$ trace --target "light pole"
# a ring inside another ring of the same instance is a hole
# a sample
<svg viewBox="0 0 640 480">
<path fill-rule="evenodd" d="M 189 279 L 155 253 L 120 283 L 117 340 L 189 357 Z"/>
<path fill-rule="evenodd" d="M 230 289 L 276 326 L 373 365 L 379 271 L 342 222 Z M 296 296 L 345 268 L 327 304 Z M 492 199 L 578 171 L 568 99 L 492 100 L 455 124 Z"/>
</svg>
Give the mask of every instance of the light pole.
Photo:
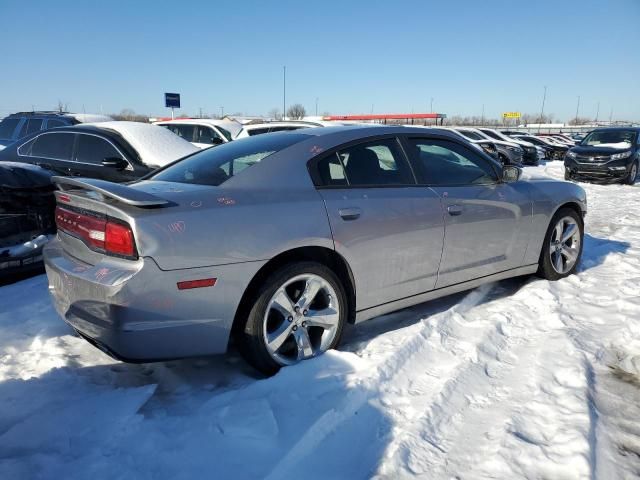
<svg viewBox="0 0 640 480">
<path fill-rule="evenodd" d="M 542 102 L 541 113 L 538 125 L 538 133 L 540 133 L 540 130 L 543 117 L 544 113 L 544 109 L 546 98 L 546 96 L 547 86 L 544 86 L 544 91 L 543 98 Z"/>
<path fill-rule="evenodd" d="M 220 106 L 221 114 L 220 118 L 222 118 L 220 119 L 224 118 L 224 107 L 222 106 Z"/>
<path fill-rule="evenodd" d="M 579 110 L 580 100 L 580 96 L 578 96 L 577 106 L 576 110 L 575 123 L 576 127 L 578 123 Z"/>
<path fill-rule="evenodd" d="M 486 105 L 482 104 L 482 112 L 481 119 L 481 123 L 484 127 L 484 120 L 485 110 L 485 106 Z"/>
<path fill-rule="evenodd" d="M 283 120 L 285 119 L 286 113 L 286 66 L 283 66 L 283 116 Z"/>
<path fill-rule="evenodd" d="M 319 98 L 317 97 L 316 96 L 315 107 L 315 116 L 318 116 L 318 102 Z"/>
<path fill-rule="evenodd" d="M 597 125 L 599 114 L 600 103 L 598 100 L 597 106 L 597 110 L 595 120 L 596 125 Z"/>
<path fill-rule="evenodd" d="M 612 123 L 613 107 L 612 107 L 610 113 L 609 122 L 610 126 Z"/>
</svg>

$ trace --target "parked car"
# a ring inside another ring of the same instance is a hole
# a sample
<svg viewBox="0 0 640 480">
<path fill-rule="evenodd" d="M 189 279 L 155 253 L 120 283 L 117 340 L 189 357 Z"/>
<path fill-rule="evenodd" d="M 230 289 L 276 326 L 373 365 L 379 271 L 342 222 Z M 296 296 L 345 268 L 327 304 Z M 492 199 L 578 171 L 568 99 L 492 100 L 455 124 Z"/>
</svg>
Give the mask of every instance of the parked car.
<svg viewBox="0 0 640 480">
<path fill-rule="evenodd" d="M 251 136 L 282 131 L 296 130 L 306 128 L 315 128 L 325 126 L 322 124 L 317 122 L 297 121 L 279 121 L 277 122 L 272 122 L 248 124 L 244 125 L 237 135 L 236 134 L 235 139 L 245 138 Z"/>
<path fill-rule="evenodd" d="M 54 211 L 55 207 L 54 186 L 51 180 L 52 172 L 30 164 L 9 162 L 0 162 L 0 281 L 19 272 L 42 268 L 42 249 L 55 232 Z"/>
<path fill-rule="evenodd" d="M 453 129 L 468 139 L 473 141 L 488 140 L 492 141 L 497 148 L 499 160 L 506 165 L 511 165 L 522 166 L 523 158 L 524 151 L 520 146 L 513 142 L 509 142 L 493 139 L 477 129 L 468 127 L 453 127 Z"/>
<path fill-rule="evenodd" d="M 30 112 L 21 112 L 9 115 L 0 122 L 0 146 L 5 146 L 38 131 L 57 127 L 74 125 L 79 123 L 92 122 L 112 121 L 110 117 L 102 115 L 64 113 L 48 111 L 34 111 Z"/>
<path fill-rule="evenodd" d="M 517 138 L 511 138 L 494 129 L 482 127 L 477 129 L 490 139 L 507 142 L 514 143 L 523 149 L 523 155 L 522 160 L 523 164 L 532 165 L 537 165 L 540 160 L 544 159 L 544 151 L 536 148 L 536 146 L 529 142 L 524 141 Z"/>
<path fill-rule="evenodd" d="M 158 122 L 153 123 L 168 129 L 178 136 L 200 148 L 207 148 L 232 141 L 242 128 L 240 123 L 228 120 L 206 119 L 178 119 Z"/>
<path fill-rule="evenodd" d="M 624 128 L 599 128 L 592 131 L 577 145 L 569 150 L 565 157 L 565 179 L 572 180 L 583 180 L 607 183 L 619 182 L 633 185 L 637 179 L 640 166 L 640 127 L 632 128 Z"/>
<path fill-rule="evenodd" d="M 189 154 L 199 151 L 198 148 L 162 127 L 136 122 L 119 122 L 114 121 L 94 124 L 80 124 L 34 133 L 0 151 L 0 161 L 13 161 L 31 163 L 52 171 L 59 175 L 83 176 L 118 182 L 124 182 L 137 179 L 160 167 Z"/>
<path fill-rule="evenodd" d="M 257 136 L 206 149 L 165 167 L 143 181 L 125 185 L 68 177 L 56 177 L 58 237 L 45 247 L 45 261 L 51 293 L 58 312 L 81 335 L 114 357 L 139 362 L 225 352 L 232 333 L 245 359 L 266 374 L 338 346 L 345 325 L 503 278 L 536 273 L 552 281 L 573 273 L 581 257 L 586 196 L 579 185 L 547 178 L 522 178 L 520 168 L 501 165 L 453 133 L 431 128 L 365 127 L 316 128 Z"/>
<path fill-rule="evenodd" d="M 547 151 L 547 159 L 552 160 L 560 160 L 564 158 L 564 155 L 569 148 L 566 146 L 560 145 L 545 138 L 531 135 L 514 135 L 514 139 L 515 138 L 521 139 L 542 147 Z"/>
</svg>

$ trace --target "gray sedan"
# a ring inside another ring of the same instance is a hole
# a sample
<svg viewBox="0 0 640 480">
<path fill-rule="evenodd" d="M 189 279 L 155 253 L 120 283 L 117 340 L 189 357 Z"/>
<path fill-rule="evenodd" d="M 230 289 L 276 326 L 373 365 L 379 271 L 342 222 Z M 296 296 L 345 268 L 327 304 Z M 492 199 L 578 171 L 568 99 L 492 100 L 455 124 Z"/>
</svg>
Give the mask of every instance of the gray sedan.
<svg viewBox="0 0 640 480">
<path fill-rule="evenodd" d="M 161 169 L 143 181 L 128 185 L 90 179 L 57 177 L 57 236 L 44 251 L 50 291 L 59 314 L 84 338 L 118 359 L 138 362 L 223 353 L 233 335 L 246 359 L 266 374 L 338 346 L 345 325 L 504 278 L 537 273 L 550 281 L 572 274 L 581 259 L 586 198 L 584 190 L 575 184 L 543 178 L 525 179 L 517 167 L 500 165 L 453 133 L 420 128 L 357 126 L 301 130 L 252 137 L 193 154 Z"/>
</svg>

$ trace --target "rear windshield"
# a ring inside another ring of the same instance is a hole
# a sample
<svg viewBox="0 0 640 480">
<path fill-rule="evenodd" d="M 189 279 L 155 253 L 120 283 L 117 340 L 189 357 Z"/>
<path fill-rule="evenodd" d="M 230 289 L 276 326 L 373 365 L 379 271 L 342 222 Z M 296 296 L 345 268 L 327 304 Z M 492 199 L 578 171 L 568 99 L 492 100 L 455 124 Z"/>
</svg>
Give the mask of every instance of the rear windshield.
<svg viewBox="0 0 640 480">
<path fill-rule="evenodd" d="M 617 148 L 629 148 L 635 141 L 637 133 L 633 130 L 602 130 L 600 131 L 592 131 L 581 143 L 582 145 L 589 146 L 609 146 Z"/>
<path fill-rule="evenodd" d="M 307 138 L 306 134 L 273 133 L 234 141 L 213 148 L 207 149 L 174 163 L 151 177 L 152 180 L 218 186 L 230 178 L 273 154 Z"/>
</svg>

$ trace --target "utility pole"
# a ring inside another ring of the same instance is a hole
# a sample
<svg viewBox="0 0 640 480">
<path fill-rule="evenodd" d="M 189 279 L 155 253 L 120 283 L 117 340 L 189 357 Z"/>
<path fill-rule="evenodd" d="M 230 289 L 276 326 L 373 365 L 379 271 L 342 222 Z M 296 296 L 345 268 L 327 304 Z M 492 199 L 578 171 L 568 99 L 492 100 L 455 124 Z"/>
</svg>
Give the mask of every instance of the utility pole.
<svg viewBox="0 0 640 480">
<path fill-rule="evenodd" d="M 483 127 L 484 125 L 485 108 L 485 107 L 484 103 L 483 105 L 482 103 L 482 108 L 481 123 Z"/>
<path fill-rule="evenodd" d="M 544 113 L 544 109 L 546 98 L 547 86 L 544 86 L 544 91 L 542 103 L 540 119 L 539 122 L 538 133 L 540 133 L 540 125 L 541 125 Z"/>
<path fill-rule="evenodd" d="M 286 66 L 283 66 L 283 120 L 285 119 L 286 113 Z"/>
<path fill-rule="evenodd" d="M 595 120 L 596 125 L 597 125 L 599 114 L 600 103 L 598 100 L 597 106 L 597 110 Z"/>
<path fill-rule="evenodd" d="M 202 118 L 202 107 L 199 107 L 199 118 Z"/>
<path fill-rule="evenodd" d="M 612 106 L 610 113 L 609 122 L 610 126 L 612 124 L 613 108 Z"/>
<path fill-rule="evenodd" d="M 579 110 L 580 100 L 580 96 L 578 96 L 577 107 L 576 109 L 575 122 L 574 124 L 577 126 L 578 122 Z"/>
<path fill-rule="evenodd" d="M 318 116 L 318 102 L 319 98 L 317 97 L 316 96 L 315 107 L 315 116 Z"/>
<path fill-rule="evenodd" d="M 222 119 L 224 116 L 224 107 L 222 106 L 220 106 L 221 114 L 220 118 Z"/>
</svg>

